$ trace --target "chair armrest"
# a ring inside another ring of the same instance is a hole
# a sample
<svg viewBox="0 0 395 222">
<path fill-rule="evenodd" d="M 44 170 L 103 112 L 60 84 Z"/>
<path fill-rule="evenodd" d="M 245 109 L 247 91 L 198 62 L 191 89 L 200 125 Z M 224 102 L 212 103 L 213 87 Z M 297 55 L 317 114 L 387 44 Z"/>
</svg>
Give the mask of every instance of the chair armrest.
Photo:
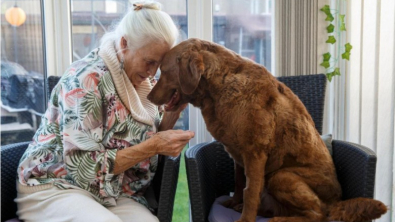
<svg viewBox="0 0 395 222">
<path fill-rule="evenodd" d="M 3 221 L 16 217 L 17 206 L 14 200 L 17 195 L 16 187 L 17 173 L 17 169 L 20 160 L 23 154 L 28 146 L 30 142 L 20 142 L 22 143 L 9 144 L 1 147 L 1 209 L 1 217 Z"/>
<path fill-rule="evenodd" d="M 158 203 L 158 207 L 157 216 L 160 222 L 171 222 L 172 220 L 173 211 L 175 196 L 177 185 L 179 172 L 180 160 L 181 155 L 177 156 L 179 157 L 175 157 L 161 156 L 165 158 L 164 159 L 163 170 L 160 185 L 160 193 Z"/>
<path fill-rule="evenodd" d="M 342 187 L 342 199 L 345 200 L 358 197 L 362 197 L 373 198 L 374 194 L 374 190 L 375 174 L 377 158 L 375 152 L 363 146 L 345 141 L 334 140 L 332 141 L 333 155 L 333 159 L 336 169 L 338 179 Z"/>
<path fill-rule="evenodd" d="M 186 167 L 192 214 L 192 220 L 195 222 L 202 222 L 207 220 L 210 209 L 216 197 L 229 194 L 234 188 L 234 163 L 233 161 L 226 152 L 222 144 L 218 142 L 213 142 L 209 143 L 204 143 L 198 144 L 188 149 L 185 154 Z"/>
</svg>

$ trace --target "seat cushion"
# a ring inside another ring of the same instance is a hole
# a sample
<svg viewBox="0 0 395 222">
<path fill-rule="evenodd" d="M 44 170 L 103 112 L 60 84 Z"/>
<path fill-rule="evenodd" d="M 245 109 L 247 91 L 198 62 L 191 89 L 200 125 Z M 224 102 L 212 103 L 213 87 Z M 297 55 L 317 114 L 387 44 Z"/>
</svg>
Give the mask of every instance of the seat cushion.
<svg viewBox="0 0 395 222">
<path fill-rule="evenodd" d="M 221 205 L 221 203 L 229 199 L 231 197 L 229 196 L 221 196 L 217 198 L 216 199 L 211 208 L 208 219 L 211 222 L 233 222 L 239 219 L 241 215 L 242 214 L 238 212 L 233 210 L 234 209 L 227 208 Z M 258 216 L 257 215 L 256 222 L 268 222 L 270 218 L 266 218 Z M 333 221 L 331 222 L 335 222 L 337 221 Z"/>
<path fill-rule="evenodd" d="M 242 214 L 238 212 L 233 210 L 234 209 L 226 208 L 220 204 L 230 198 L 229 196 L 219 196 L 214 202 L 211 208 L 208 219 L 211 222 L 233 222 L 239 219 L 241 215 Z M 270 220 L 267 218 L 265 218 L 258 216 L 256 220 L 256 222 L 267 222 Z"/>
</svg>

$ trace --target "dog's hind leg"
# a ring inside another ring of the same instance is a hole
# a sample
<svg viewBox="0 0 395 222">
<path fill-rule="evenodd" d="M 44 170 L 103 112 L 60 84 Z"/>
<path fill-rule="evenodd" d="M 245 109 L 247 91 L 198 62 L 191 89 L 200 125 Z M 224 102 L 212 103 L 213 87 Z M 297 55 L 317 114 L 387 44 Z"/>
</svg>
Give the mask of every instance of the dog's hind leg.
<svg viewBox="0 0 395 222">
<path fill-rule="evenodd" d="M 260 206 L 258 210 L 258 215 L 267 218 L 271 218 L 278 215 L 288 215 L 288 211 L 287 211 L 286 207 L 282 206 L 274 197 L 267 192 L 267 189 L 265 189 L 263 193 L 261 198 L 261 202 Z"/>
<path fill-rule="evenodd" d="M 323 210 L 325 207 L 318 197 L 305 182 L 302 178 L 292 172 L 284 170 L 281 170 L 273 174 L 268 180 L 267 187 L 268 191 L 280 204 L 286 208 L 287 215 L 275 215 L 269 222 L 322 222 L 327 221 L 326 214 Z"/>
<path fill-rule="evenodd" d="M 267 155 L 263 152 L 254 152 L 252 153 L 248 153 L 243 155 L 243 159 L 246 179 L 246 186 L 243 194 L 244 200 L 243 205 L 243 209 L 241 217 L 237 222 L 252 222 L 256 221 L 256 217 L 258 209 L 260 202 L 260 198 L 263 190 L 264 184 L 264 177 L 265 167 L 267 159 Z"/>
</svg>

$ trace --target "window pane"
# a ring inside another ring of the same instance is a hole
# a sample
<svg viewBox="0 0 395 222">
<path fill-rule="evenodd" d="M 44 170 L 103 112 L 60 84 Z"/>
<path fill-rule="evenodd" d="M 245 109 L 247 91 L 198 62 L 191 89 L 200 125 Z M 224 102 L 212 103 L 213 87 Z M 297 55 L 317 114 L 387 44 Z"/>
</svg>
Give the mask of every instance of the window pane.
<svg viewBox="0 0 395 222">
<path fill-rule="evenodd" d="M 72 14 L 72 28 L 73 50 L 73 61 L 80 59 L 93 49 L 99 46 L 101 37 L 112 27 L 110 26 L 117 23 L 127 11 L 128 7 L 131 5 L 128 0 L 71 0 Z M 185 40 L 187 37 L 187 29 L 186 4 L 185 0 L 156 0 L 162 4 L 162 10 L 170 14 L 173 20 L 180 29 L 180 40 Z"/>
<path fill-rule="evenodd" d="M 99 46 L 101 37 L 111 28 L 111 26 L 117 23 L 127 11 L 128 7 L 132 4 L 127 0 L 71 0 L 72 15 L 72 20 L 73 62 L 83 57 L 93 49 Z M 168 13 L 179 28 L 180 34 L 179 41 L 187 39 L 187 21 L 186 0 L 156 0 L 162 4 L 162 10 Z M 180 119 L 177 122 L 175 128 L 180 129 L 189 129 L 189 122 L 188 107 L 181 115 Z M 160 73 L 159 69 L 156 78 L 160 77 Z"/>
<path fill-rule="evenodd" d="M 40 117 L 44 111 L 45 107 L 44 94 L 44 71 L 43 54 L 44 48 L 42 43 L 41 5 L 40 0 L 16 0 L 11 1 L 3 0 L 1 4 L 2 13 L 1 30 L 1 122 L 1 145 L 18 142 L 27 141 L 31 141 L 34 134 L 40 121 Z"/>
<path fill-rule="evenodd" d="M 239 54 L 265 66 L 270 72 L 271 68 L 271 49 L 272 31 L 271 22 L 273 14 L 272 13 L 272 0 L 248 0 L 244 1 L 236 0 L 213 0 L 213 18 L 214 22 L 213 27 L 213 34 L 214 42 L 221 44 Z"/>
</svg>

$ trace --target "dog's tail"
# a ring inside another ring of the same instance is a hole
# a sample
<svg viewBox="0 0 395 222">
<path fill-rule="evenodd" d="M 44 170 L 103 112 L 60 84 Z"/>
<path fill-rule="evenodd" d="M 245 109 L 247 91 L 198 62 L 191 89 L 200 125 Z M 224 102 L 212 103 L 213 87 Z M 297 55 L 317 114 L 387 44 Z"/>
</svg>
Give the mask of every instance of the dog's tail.
<svg viewBox="0 0 395 222">
<path fill-rule="evenodd" d="M 329 214 L 329 221 L 335 221 L 356 222 L 367 221 L 379 218 L 387 212 L 388 208 L 381 202 L 377 200 L 366 198 L 355 198 L 350 200 L 342 201 L 338 202 L 331 206 Z"/>
</svg>

